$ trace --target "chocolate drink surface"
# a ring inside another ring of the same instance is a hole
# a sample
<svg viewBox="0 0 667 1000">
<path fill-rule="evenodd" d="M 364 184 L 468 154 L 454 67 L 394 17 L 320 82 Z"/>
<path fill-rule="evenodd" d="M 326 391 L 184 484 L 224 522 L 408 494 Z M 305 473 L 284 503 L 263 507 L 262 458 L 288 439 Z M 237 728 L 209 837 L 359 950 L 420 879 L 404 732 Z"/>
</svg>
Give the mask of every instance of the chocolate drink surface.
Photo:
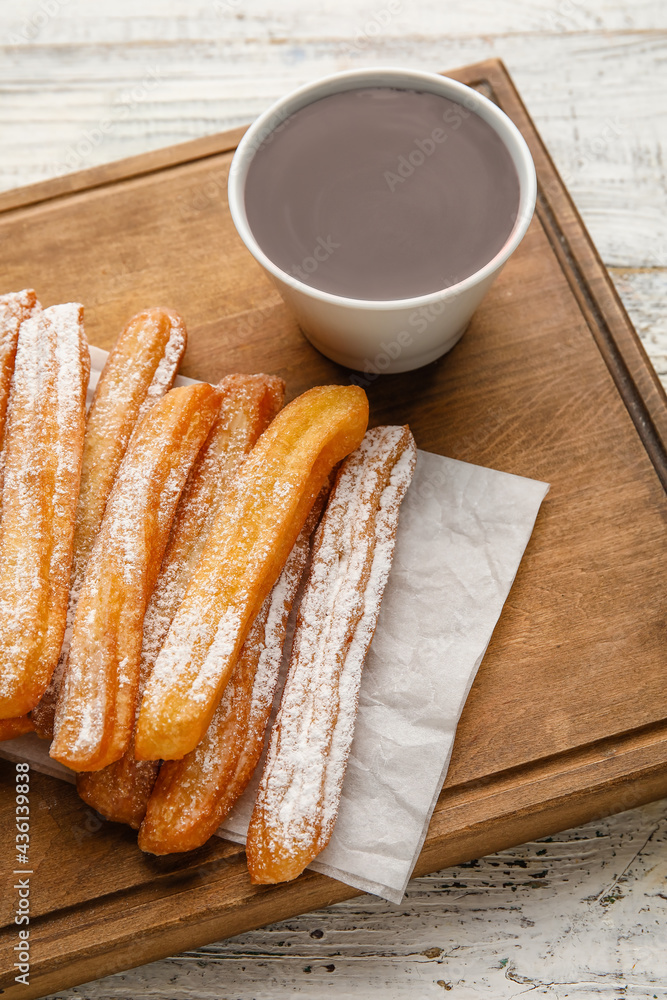
<svg viewBox="0 0 667 1000">
<path fill-rule="evenodd" d="M 318 289 L 350 298 L 380 300 L 409 298 L 441 290 L 475 273 L 501 250 L 513 228 L 519 205 L 519 178 L 510 154 L 493 128 L 471 110 L 438 94 L 387 87 L 347 90 L 319 100 L 293 113 L 264 140 L 250 163 L 245 186 L 246 213 L 252 233 L 265 254 L 285 272 Z"/>
</svg>

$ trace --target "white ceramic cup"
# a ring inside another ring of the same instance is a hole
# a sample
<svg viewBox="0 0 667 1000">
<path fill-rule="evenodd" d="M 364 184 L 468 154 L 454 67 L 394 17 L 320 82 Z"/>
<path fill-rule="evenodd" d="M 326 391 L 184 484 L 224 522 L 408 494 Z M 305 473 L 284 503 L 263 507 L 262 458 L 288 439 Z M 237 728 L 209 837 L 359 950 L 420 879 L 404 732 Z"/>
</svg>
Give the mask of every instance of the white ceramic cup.
<svg viewBox="0 0 667 1000">
<path fill-rule="evenodd" d="M 525 140 L 510 119 L 498 107 L 475 90 L 441 75 L 404 69 L 382 68 L 350 71 L 335 74 L 297 89 L 274 104 L 250 126 L 236 150 L 229 173 L 228 196 L 232 219 L 243 242 L 275 284 L 309 340 L 321 352 L 339 364 L 373 375 L 408 371 L 430 363 L 452 348 L 462 335 L 480 301 L 525 234 L 533 214 L 536 196 L 535 168 Z M 481 268 L 463 280 L 439 291 L 411 298 L 380 300 L 350 298 L 317 289 L 281 269 L 263 252 L 248 224 L 245 205 L 245 183 L 251 160 L 262 142 L 293 113 L 317 100 L 346 90 L 381 86 L 435 93 L 464 106 L 488 123 L 502 139 L 515 165 L 519 180 L 519 206 L 514 226 L 503 248 Z"/>
</svg>

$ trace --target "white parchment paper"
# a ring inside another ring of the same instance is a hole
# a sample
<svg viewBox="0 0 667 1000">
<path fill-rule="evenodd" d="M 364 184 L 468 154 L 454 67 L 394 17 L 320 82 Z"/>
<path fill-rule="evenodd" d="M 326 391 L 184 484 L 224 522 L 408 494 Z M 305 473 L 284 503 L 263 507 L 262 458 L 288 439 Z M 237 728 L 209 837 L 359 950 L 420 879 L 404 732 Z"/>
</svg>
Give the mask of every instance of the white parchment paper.
<svg viewBox="0 0 667 1000">
<path fill-rule="evenodd" d="M 546 484 L 419 451 L 415 475 L 402 505 L 394 559 L 374 638 L 365 663 L 356 728 L 337 821 L 331 841 L 311 867 L 344 882 L 397 903 L 401 901 L 424 840 L 446 774 L 459 717 L 517 571 L 541 503 L 549 488 Z M 219 830 L 220 835 L 244 844 L 261 765 L 251 784 Z"/>
<path fill-rule="evenodd" d="M 460 714 L 516 574 L 548 485 L 420 451 L 414 477 L 401 508 L 395 555 L 376 630 L 363 672 L 356 729 L 338 817 L 331 841 L 311 867 L 351 885 L 399 904 L 427 833 L 430 818 L 445 778 Z M 30 762 L 34 768 L 71 782 L 75 776 L 49 757 L 44 743 L 31 734 L 0 744 L 0 756 Z M 253 781 L 218 831 L 221 836 L 244 844 L 260 768 Z M 93 369 L 100 370 L 106 355 L 97 349 L 92 352 Z"/>
</svg>

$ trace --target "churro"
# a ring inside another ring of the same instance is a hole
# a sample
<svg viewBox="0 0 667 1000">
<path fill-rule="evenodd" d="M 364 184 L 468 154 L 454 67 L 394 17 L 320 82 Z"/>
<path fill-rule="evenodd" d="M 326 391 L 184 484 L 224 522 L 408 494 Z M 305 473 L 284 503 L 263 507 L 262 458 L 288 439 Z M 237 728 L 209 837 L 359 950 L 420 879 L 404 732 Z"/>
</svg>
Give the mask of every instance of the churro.
<svg viewBox="0 0 667 1000">
<path fill-rule="evenodd" d="M 380 427 L 369 431 L 359 449 L 342 464 L 327 508 L 316 534 L 310 572 L 301 602 L 287 676 L 247 836 L 246 851 L 251 880 L 256 883 L 271 883 L 295 879 L 328 843 L 333 830 L 354 729 L 362 667 L 375 627 L 392 559 L 400 503 L 409 484 L 417 455 L 408 427 Z"/>
<path fill-rule="evenodd" d="M 0 296 L 0 512 L 1 506 L 2 481 L 4 465 L 4 434 L 11 380 L 14 367 L 20 323 L 29 316 L 36 304 L 36 296 L 33 290 L 27 289 L 20 292 Z"/>
<path fill-rule="evenodd" d="M 214 833 L 246 787 L 260 758 L 277 683 L 289 616 L 310 552 L 310 540 L 328 493 L 328 484 L 317 499 L 277 581 L 254 621 L 218 707 L 204 736 L 197 747 L 180 760 L 164 762 L 149 800 L 139 835 L 139 845 L 142 850 L 157 854 L 180 852 L 200 847 Z"/>
<path fill-rule="evenodd" d="M 268 427 L 225 492 L 216 519 L 199 562 L 161 650 L 143 696 L 136 730 L 135 751 L 138 759 L 179 759 L 195 747 L 206 731 L 252 623 L 278 577 L 313 504 L 332 468 L 361 442 L 368 420 L 368 402 L 364 392 L 356 386 L 321 386 L 310 390 L 285 407 Z"/>
<path fill-rule="evenodd" d="M 88 349 L 83 329 L 83 308 L 73 302 L 42 310 L 36 307 L 20 326 L 7 418 L 2 518 L 0 522 L 0 719 L 21 717 L 34 707 L 45 690 L 57 662 L 64 634 L 76 508 L 80 481 L 85 412 L 85 402 L 90 366 Z"/>
<path fill-rule="evenodd" d="M 144 418 L 125 455 L 105 510 L 102 525 L 90 557 L 77 607 L 68 659 L 57 704 L 51 756 L 75 770 L 97 770 L 120 758 L 128 747 L 133 725 L 140 664 L 143 619 L 165 549 L 177 502 L 192 464 L 213 423 L 219 407 L 219 393 L 213 386 L 203 383 L 170 391 Z"/>
<path fill-rule="evenodd" d="M 38 734 L 46 739 L 52 737 L 55 706 L 67 656 L 76 607 L 90 554 L 101 525 L 107 501 L 129 441 L 145 415 L 171 386 L 186 346 L 187 335 L 184 322 L 175 312 L 161 308 L 152 308 L 135 315 L 121 332 L 100 376 L 88 416 L 84 441 L 80 494 L 78 502 L 66 630 L 58 663 L 44 696 L 32 714 Z"/>
<path fill-rule="evenodd" d="M 221 394 L 220 409 L 206 442 L 200 452 L 181 496 L 158 579 L 144 618 L 139 691 L 139 700 L 177 608 L 181 601 L 207 538 L 226 484 L 282 405 L 284 390 L 284 382 L 275 376 L 255 375 L 229 375 L 218 386 Z M 139 828 L 160 765 L 154 761 L 137 761 L 134 757 L 134 733 L 127 750 L 121 759 L 98 771 L 80 773 L 77 777 L 77 788 L 81 797 L 106 818 Z"/>
</svg>

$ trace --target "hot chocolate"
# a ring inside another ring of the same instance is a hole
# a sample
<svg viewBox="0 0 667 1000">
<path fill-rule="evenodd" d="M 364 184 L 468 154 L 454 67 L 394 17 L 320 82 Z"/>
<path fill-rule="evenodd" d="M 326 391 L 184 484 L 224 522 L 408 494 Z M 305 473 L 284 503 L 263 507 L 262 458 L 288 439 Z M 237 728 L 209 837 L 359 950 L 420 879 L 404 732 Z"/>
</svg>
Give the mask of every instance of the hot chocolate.
<svg viewBox="0 0 667 1000">
<path fill-rule="evenodd" d="M 439 291 L 468 277 L 494 258 L 511 234 L 519 206 L 519 180 L 511 155 L 494 129 L 475 112 L 445 97 L 433 93 L 387 87 L 347 90 L 321 99 L 295 112 L 273 130 L 258 148 L 250 164 L 245 185 L 245 203 L 249 226 L 263 251 L 283 271 L 321 290 L 356 299 L 391 300 L 409 298 Z"/>
</svg>

